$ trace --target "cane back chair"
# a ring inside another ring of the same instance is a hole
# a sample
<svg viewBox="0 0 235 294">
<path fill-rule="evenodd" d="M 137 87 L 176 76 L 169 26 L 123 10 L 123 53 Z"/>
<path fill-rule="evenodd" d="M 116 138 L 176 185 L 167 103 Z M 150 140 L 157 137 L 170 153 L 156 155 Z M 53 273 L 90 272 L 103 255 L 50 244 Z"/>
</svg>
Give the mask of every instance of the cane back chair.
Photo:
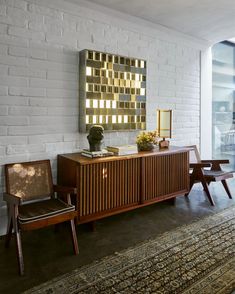
<svg viewBox="0 0 235 294">
<path fill-rule="evenodd" d="M 67 221 L 70 221 L 74 253 L 78 255 L 78 247 L 74 219 L 77 215 L 74 207 L 71 203 L 70 194 L 75 193 L 76 192 L 74 188 L 53 185 L 51 168 L 49 160 L 43 160 L 30 162 L 6 164 L 5 167 L 6 193 L 4 193 L 4 199 L 7 203 L 8 211 L 8 226 L 5 245 L 9 247 L 13 229 L 14 229 L 16 242 L 18 263 L 20 276 L 24 274 L 24 266 L 21 239 L 21 231 L 26 230 L 32 230 Z M 55 192 L 59 193 L 60 197 L 55 197 Z"/>
</svg>

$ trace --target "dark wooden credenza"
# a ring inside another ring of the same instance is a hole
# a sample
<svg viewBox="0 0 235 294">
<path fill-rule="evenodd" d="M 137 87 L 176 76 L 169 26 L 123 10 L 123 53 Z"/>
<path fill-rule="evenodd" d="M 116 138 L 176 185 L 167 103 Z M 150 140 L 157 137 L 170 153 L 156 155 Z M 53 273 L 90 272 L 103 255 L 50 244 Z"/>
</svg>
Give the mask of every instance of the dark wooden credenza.
<svg viewBox="0 0 235 294">
<path fill-rule="evenodd" d="M 140 152 L 136 154 L 125 156 L 115 156 L 92 159 L 84 157 L 77 153 L 58 155 L 58 184 L 75 187 L 77 188 L 77 198 L 76 205 L 78 213 L 77 222 L 82 223 L 93 221 L 111 215 L 130 210 L 175 197 L 187 193 L 189 188 L 189 149 L 176 147 L 171 147 L 170 149 L 161 151 Z"/>
</svg>

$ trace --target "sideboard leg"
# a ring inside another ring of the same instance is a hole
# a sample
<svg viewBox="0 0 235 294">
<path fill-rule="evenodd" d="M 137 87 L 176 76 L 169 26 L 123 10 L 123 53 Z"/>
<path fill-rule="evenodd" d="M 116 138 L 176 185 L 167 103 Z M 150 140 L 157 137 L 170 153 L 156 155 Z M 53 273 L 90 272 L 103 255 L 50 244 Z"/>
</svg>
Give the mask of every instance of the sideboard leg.
<svg viewBox="0 0 235 294">
<path fill-rule="evenodd" d="M 165 202 L 171 205 L 175 205 L 176 200 L 175 196 L 174 198 L 172 198 L 165 200 Z"/>
<path fill-rule="evenodd" d="M 91 222 L 90 223 L 91 231 L 94 232 L 96 231 L 96 223 L 97 222 L 93 221 Z"/>
</svg>

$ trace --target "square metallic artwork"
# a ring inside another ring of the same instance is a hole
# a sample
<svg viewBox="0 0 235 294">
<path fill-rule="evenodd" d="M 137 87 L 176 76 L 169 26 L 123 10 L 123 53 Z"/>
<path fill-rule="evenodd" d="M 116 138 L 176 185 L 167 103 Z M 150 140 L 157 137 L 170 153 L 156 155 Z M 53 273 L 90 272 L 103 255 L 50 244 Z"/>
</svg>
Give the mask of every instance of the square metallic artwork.
<svg viewBox="0 0 235 294">
<path fill-rule="evenodd" d="M 116 130 L 142 130 L 146 129 L 146 61 L 138 59 L 116 55 L 86 49 L 80 52 L 79 67 L 80 67 L 79 76 L 79 106 L 80 124 L 79 126 L 80 132 L 88 132 L 90 127 L 95 124 L 102 125 L 105 130 L 113 131 Z"/>
</svg>

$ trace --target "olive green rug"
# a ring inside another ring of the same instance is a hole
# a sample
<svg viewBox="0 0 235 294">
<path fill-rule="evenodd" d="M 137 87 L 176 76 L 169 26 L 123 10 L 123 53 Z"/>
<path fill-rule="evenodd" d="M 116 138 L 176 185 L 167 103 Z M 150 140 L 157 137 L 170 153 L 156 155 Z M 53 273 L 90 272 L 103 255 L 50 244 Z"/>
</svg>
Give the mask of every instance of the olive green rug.
<svg viewBox="0 0 235 294">
<path fill-rule="evenodd" d="M 102 260 L 73 271 L 27 291 L 24 293 L 63 294 L 73 294 L 77 293 L 86 294 L 104 294 L 119 293 L 132 294 L 141 293 L 146 294 L 153 293 L 157 294 L 174 293 L 194 294 L 195 293 L 202 294 L 231 293 L 235 288 L 235 208 L 234 206 L 221 212 L 163 234 L 153 240 L 145 242 L 132 248 L 105 258 Z"/>
</svg>

